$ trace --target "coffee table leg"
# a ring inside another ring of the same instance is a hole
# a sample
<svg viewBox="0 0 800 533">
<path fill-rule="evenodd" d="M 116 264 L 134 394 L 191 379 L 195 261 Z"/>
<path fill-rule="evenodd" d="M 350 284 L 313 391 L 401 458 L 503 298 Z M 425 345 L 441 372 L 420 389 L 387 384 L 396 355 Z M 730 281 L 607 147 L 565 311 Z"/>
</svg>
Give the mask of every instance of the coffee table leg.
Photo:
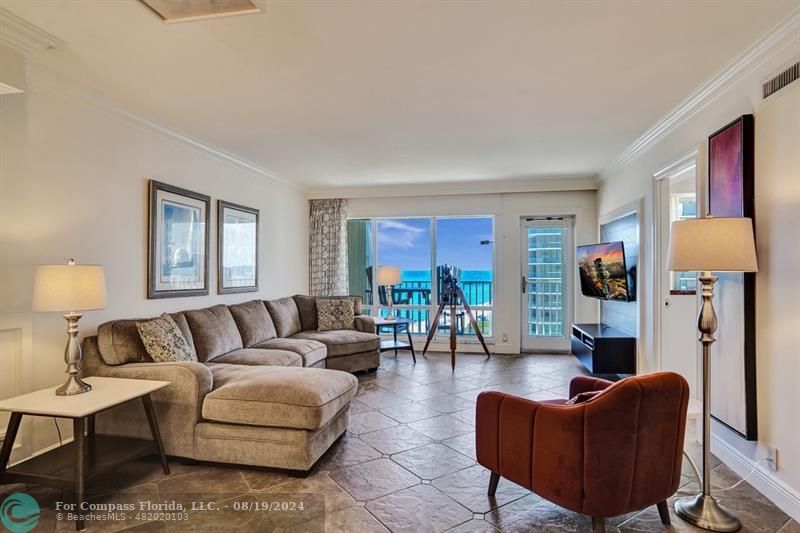
<svg viewBox="0 0 800 533">
<path fill-rule="evenodd" d="M 408 339 L 409 345 L 414 363 L 416 363 L 416 359 L 415 352 L 409 326 L 407 324 L 406 326 L 406 332 Z"/>
<path fill-rule="evenodd" d="M 157 420 L 151 397 L 149 394 L 141 397 L 151 431 L 154 442 L 155 441 L 164 474 L 170 474 L 170 470 L 160 434 Z"/>
<path fill-rule="evenodd" d="M 75 445 L 76 454 L 74 486 L 75 494 L 75 498 L 78 510 L 78 515 L 82 517 L 82 504 L 85 498 L 86 454 L 85 418 L 73 418 L 73 437 Z M 85 529 L 83 517 L 76 520 L 76 530 L 81 531 Z"/>
<path fill-rule="evenodd" d="M 6 431 L 2 447 L 0 450 L 0 474 L 2 474 L 7 468 L 15 439 L 22 419 L 22 413 L 12 412 L 10 418 Z"/>
<path fill-rule="evenodd" d="M 393 335 L 395 347 L 394 351 L 396 358 L 398 354 L 397 343 L 397 328 L 396 324 L 393 328 Z"/>
</svg>

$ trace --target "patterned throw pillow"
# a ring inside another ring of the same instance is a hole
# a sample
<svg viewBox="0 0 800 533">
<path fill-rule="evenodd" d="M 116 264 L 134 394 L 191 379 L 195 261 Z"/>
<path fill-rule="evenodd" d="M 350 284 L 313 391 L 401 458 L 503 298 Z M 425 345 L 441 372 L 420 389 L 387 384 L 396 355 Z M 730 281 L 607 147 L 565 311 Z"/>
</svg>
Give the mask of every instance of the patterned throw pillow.
<svg viewBox="0 0 800 533">
<path fill-rule="evenodd" d="M 354 321 L 355 317 L 353 300 L 349 298 L 321 298 L 316 301 L 317 306 L 318 324 L 318 331 L 324 331 L 350 329 L 355 329 Z"/>
<path fill-rule="evenodd" d="M 136 323 L 138 332 L 148 354 L 154 362 L 197 361 L 196 357 L 183 334 L 174 319 L 168 314 L 164 313 L 160 317 L 146 321 Z"/>
</svg>

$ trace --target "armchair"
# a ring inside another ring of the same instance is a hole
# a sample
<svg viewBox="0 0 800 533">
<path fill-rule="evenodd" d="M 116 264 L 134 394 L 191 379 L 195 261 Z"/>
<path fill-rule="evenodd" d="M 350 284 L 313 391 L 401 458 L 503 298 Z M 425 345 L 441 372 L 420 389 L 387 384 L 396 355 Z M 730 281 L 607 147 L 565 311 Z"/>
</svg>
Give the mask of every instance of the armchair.
<svg viewBox="0 0 800 533">
<path fill-rule="evenodd" d="M 476 412 L 476 450 L 478 462 L 492 472 L 488 495 L 494 495 L 500 475 L 569 510 L 591 516 L 595 533 L 605 532 L 605 519 L 656 504 L 663 524 L 670 522 L 666 500 L 676 492 L 679 486 L 689 389 L 685 380 L 678 374 L 666 372 L 627 378 L 615 383 L 596 378 L 576 377 L 570 383 L 570 397 L 586 392 L 601 391 L 580 403 L 565 406 L 566 400 L 536 402 L 498 392 L 484 392 L 478 396 Z"/>
</svg>

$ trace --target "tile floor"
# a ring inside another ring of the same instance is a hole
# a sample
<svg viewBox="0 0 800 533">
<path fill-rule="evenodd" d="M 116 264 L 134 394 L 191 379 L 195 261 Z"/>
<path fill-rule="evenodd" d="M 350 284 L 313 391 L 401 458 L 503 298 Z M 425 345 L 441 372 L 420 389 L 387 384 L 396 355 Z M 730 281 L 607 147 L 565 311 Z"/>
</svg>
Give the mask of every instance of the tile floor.
<svg viewBox="0 0 800 533">
<path fill-rule="evenodd" d="M 359 394 L 353 403 L 349 432 L 324 455 L 307 479 L 292 478 L 280 471 L 205 464 L 185 464 L 173 459 L 171 476 L 164 476 L 153 458 L 132 463 L 95 484 L 93 502 L 110 503 L 141 499 L 215 502 L 220 510 L 188 523 L 154 520 L 131 527 L 131 521 L 107 520 L 89 525 L 92 531 L 144 530 L 149 531 L 221 530 L 315 532 L 492 532 L 568 532 L 591 531 L 591 520 L 557 507 L 506 480 L 501 480 L 495 500 L 486 497 L 489 473 L 475 462 L 473 417 L 475 397 L 481 390 L 498 390 L 535 399 L 566 397 L 570 378 L 585 373 L 572 356 L 499 356 L 459 355 L 455 373 L 451 372 L 448 354 L 432 354 L 412 365 L 410 356 L 402 351 L 399 357 L 384 356 L 378 372 L 360 376 Z M 746 483 L 721 494 L 721 500 L 741 518 L 745 531 L 800 533 L 800 526 Z M 607 521 L 608 532 L 663 531 L 699 531 L 673 515 L 672 528 L 661 526 L 655 507 Z M 45 503 L 38 531 L 71 530 L 72 524 L 55 520 L 55 512 L 46 504 L 67 496 L 51 489 L 0 485 L 0 497 L 12 491 L 27 491 Z M 261 502 L 271 498 L 303 502 L 304 513 L 281 509 L 271 512 L 242 513 L 224 502 Z M 712 482 L 717 488 L 730 487 L 740 478 L 716 459 Z M 681 494 L 697 489 L 689 468 L 685 465 Z M 700 455 L 696 444 L 691 452 Z"/>
</svg>

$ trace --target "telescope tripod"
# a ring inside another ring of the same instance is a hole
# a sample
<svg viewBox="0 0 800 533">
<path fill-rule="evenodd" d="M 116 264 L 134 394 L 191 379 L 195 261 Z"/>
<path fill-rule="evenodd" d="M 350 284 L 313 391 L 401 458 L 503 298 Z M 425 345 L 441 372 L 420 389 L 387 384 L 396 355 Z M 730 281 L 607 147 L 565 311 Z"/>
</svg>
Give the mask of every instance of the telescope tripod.
<svg viewBox="0 0 800 533">
<path fill-rule="evenodd" d="M 449 338 L 450 342 L 451 362 L 451 366 L 454 371 L 456 361 L 455 357 L 456 351 L 456 328 L 455 324 L 456 312 L 456 301 L 459 301 L 463 307 L 487 357 L 491 357 L 485 342 L 484 338 L 471 309 L 468 304 L 461 288 L 456 284 L 448 284 L 445 288 L 444 295 L 431 325 L 423 351 L 424 356 L 437 330 L 440 318 L 449 301 L 450 313 L 450 333 Z"/>
</svg>

